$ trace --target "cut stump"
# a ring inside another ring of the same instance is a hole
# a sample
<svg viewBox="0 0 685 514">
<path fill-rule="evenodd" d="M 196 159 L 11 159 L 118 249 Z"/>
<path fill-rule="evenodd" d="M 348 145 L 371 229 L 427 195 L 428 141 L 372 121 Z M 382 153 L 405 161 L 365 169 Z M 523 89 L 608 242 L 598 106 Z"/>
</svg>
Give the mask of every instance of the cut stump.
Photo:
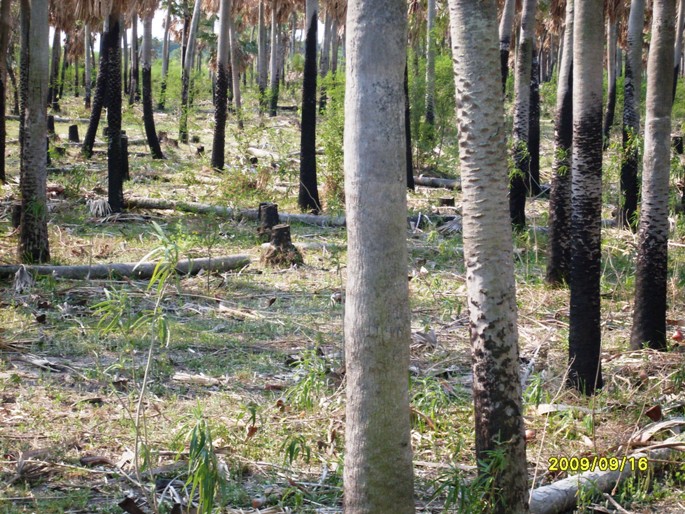
<svg viewBox="0 0 685 514">
<path fill-rule="evenodd" d="M 270 245 L 262 256 L 261 261 L 269 266 L 288 267 L 297 264 L 303 264 L 303 259 L 302 254 L 293 244 L 291 240 L 290 227 L 288 224 L 280 224 L 272 227 L 271 232 L 271 240 Z"/>
</svg>

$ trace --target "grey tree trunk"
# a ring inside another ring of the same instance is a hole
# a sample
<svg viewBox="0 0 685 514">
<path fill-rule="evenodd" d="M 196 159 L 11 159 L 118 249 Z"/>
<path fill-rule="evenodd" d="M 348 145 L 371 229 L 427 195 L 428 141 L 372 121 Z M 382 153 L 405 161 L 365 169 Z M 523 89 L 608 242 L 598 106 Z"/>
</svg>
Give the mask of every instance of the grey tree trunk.
<svg viewBox="0 0 685 514">
<path fill-rule="evenodd" d="M 615 15 L 614 19 L 607 20 L 607 66 L 608 90 L 606 108 L 604 119 L 603 132 L 603 146 L 606 150 L 609 144 L 611 129 L 614 119 L 616 100 L 617 72 L 616 60 L 617 50 L 618 28 L 618 19 Z"/>
<path fill-rule="evenodd" d="M 58 95 L 59 89 L 59 74 L 61 50 L 61 32 L 59 29 L 55 29 L 53 35 L 53 41 L 51 51 L 51 57 L 49 77 L 49 87 L 47 97 L 48 104 L 55 112 L 59 112 L 59 99 Z"/>
<path fill-rule="evenodd" d="M 232 16 L 230 9 L 227 14 L 228 22 L 228 42 L 230 51 L 230 55 L 232 79 L 233 98 L 235 105 L 235 112 L 237 120 L 238 129 L 243 129 L 242 105 L 241 99 L 240 78 L 239 68 L 237 64 L 237 46 L 239 43 L 235 31 Z"/>
<path fill-rule="evenodd" d="M 634 228 L 638 201 L 638 180 L 639 150 L 637 140 L 640 130 L 640 103 L 642 76 L 642 58 L 645 0 L 631 0 L 627 36 L 627 50 L 625 60 L 624 95 L 623 128 L 623 157 L 621 170 L 620 187 L 621 194 L 618 215 L 619 224 L 625 227 Z"/>
<path fill-rule="evenodd" d="M 435 35 L 436 7 L 436 0 L 427 0 L 426 45 L 426 82 L 425 105 L 425 121 L 429 127 L 434 127 L 435 121 L 435 56 L 436 52 Z M 431 130 L 431 136 L 433 135 Z"/>
<path fill-rule="evenodd" d="M 415 513 L 407 370 L 409 364 L 410 320 L 407 274 L 406 216 L 406 166 L 404 150 L 404 102 L 403 79 L 406 56 L 406 3 L 402 0 L 353 0 L 348 7 L 349 55 L 345 103 L 344 157 L 348 244 L 348 268 L 345 315 L 345 347 L 347 388 L 344 482 L 344 509 L 347 514 L 408 513 Z M 309 26 L 316 23 L 316 15 L 307 12 Z"/>
<path fill-rule="evenodd" d="M 683 31 L 685 28 L 685 0 L 679 0 L 678 3 L 677 18 L 675 32 L 674 55 L 674 63 L 673 84 L 672 99 L 675 100 L 675 98 L 677 87 L 677 82 L 680 71 L 680 66 L 683 55 Z"/>
<path fill-rule="evenodd" d="M 120 20 L 122 47 L 121 55 L 123 58 L 123 93 L 128 95 L 130 86 L 129 71 L 129 60 L 128 39 L 126 27 L 125 19 L 124 17 Z"/>
<path fill-rule="evenodd" d="M 271 0 L 271 38 L 270 43 L 271 47 L 270 64 L 270 105 L 269 112 L 270 116 L 274 116 L 277 114 L 277 110 L 279 87 L 278 62 L 279 64 L 279 42 L 278 33 L 279 29 L 277 21 L 277 0 Z"/>
<path fill-rule="evenodd" d="M 336 74 L 338 66 L 338 60 L 339 46 L 340 38 L 338 34 L 338 22 L 335 18 L 332 23 L 332 27 L 331 31 L 332 33 L 331 56 L 331 73 Z"/>
<path fill-rule="evenodd" d="M 49 262 L 50 258 L 47 223 L 48 212 L 47 201 L 47 120 L 46 101 L 48 90 L 49 62 L 49 49 L 48 0 L 21 0 L 22 18 L 22 44 L 25 55 L 22 64 L 22 75 L 23 121 L 20 176 L 21 210 L 20 235 L 18 249 L 19 259 L 24 263 L 42 263 Z"/>
<path fill-rule="evenodd" d="M 170 30 L 172 7 L 173 3 L 169 2 L 165 19 L 162 54 L 162 69 L 161 76 L 160 97 L 157 108 L 164 111 L 165 106 L 166 92 L 168 75 L 169 61 Z"/>
<path fill-rule="evenodd" d="M 92 71 L 92 64 L 90 48 L 92 43 L 91 39 L 90 26 L 86 23 L 84 26 L 84 47 L 85 52 L 84 59 L 85 69 L 84 73 L 85 75 L 84 86 L 85 90 L 84 99 L 85 108 L 90 110 L 91 106 Z"/>
<path fill-rule="evenodd" d="M 12 28 L 10 24 L 10 0 L 0 0 L 0 182 L 4 183 L 6 179 L 5 168 L 6 128 L 5 115 L 6 117 L 7 79 L 7 69 L 8 59 L 6 58 L 7 54 L 10 33 Z"/>
<path fill-rule="evenodd" d="M 572 164 L 572 208 L 571 231 L 572 250 L 570 280 L 569 368 L 568 383 L 585 394 L 592 394 L 603 385 L 600 356 L 601 344 L 600 310 L 601 244 L 602 103 L 603 89 L 603 5 L 595 0 L 576 0 L 574 21 L 573 62 L 573 141 Z"/>
<path fill-rule="evenodd" d="M 515 14 L 516 0 L 505 0 L 502 11 L 499 27 L 500 64 L 502 83 L 502 93 L 504 94 L 506 90 L 506 86 L 509 70 L 509 56 L 512 39 L 512 34 Z"/>
<path fill-rule="evenodd" d="M 258 48 L 258 84 L 260 99 L 260 112 L 264 111 L 266 104 L 266 94 L 268 74 L 267 63 L 267 33 L 264 18 L 264 4 L 265 0 L 260 0 L 259 3 Z"/>
<path fill-rule="evenodd" d="M 525 440 L 519 369 L 516 294 L 511 226 L 501 221 L 507 219 L 507 162 L 503 103 L 501 92 L 501 77 L 491 71 L 497 69 L 497 8 L 494 0 L 448 0 L 456 91 L 463 201 L 463 235 L 472 358 L 476 450 L 480 473 L 492 479 L 493 504 L 487 506 L 487 512 L 498 514 L 517 514 L 526 512 L 528 497 Z M 501 466 L 487 467 L 494 462 L 492 452 L 503 452 Z"/>
<path fill-rule="evenodd" d="M 653 0 L 652 28 L 647 73 L 647 89 L 641 207 L 638 237 L 638 254 L 637 258 L 635 300 L 631 338 L 631 347 L 636 350 L 644 346 L 660 350 L 667 350 L 666 330 L 668 251 L 668 234 L 669 230 L 668 213 L 671 130 L 671 110 L 675 33 L 673 22 L 675 14 L 675 0 Z"/>
<path fill-rule="evenodd" d="M 129 106 L 140 100 L 140 78 L 138 51 L 138 15 L 133 13 L 131 21 L 132 29 L 132 34 L 130 48 L 131 61 L 129 95 Z"/>
<path fill-rule="evenodd" d="M 188 34 L 188 41 L 183 66 L 182 77 L 181 114 L 179 133 L 179 142 L 188 143 L 188 112 L 190 105 L 189 98 L 190 82 L 190 78 L 193 68 L 198 26 L 201 15 L 201 0 L 195 0 L 193 12 Z"/>
<path fill-rule="evenodd" d="M 143 26 L 142 70 L 143 109 L 143 113 L 145 130 L 152 157 L 156 159 L 163 159 L 164 157 L 161 149 L 156 130 L 153 111 L 151 70 L 152 58 L 152 23 L 154 12 L 144 15 Z"/>
<path fill-rule="evenodd" d="M 326 76 L 329 70 L 330 64 L 331 33 L 332 25 L 332 17 L 329 11 L 327 10 L 324 20 L 324 36 L 321 51 L 319 70 L 319 73 L 322 78 Z"/>
<path fill-rule="evenodd" d="M 566 0 L 565 24 L 561 58 L 558 78 L 555 123 L 553 174 L 551 184 L 549 212 L 548 257 L 546 273 L 546 281 L 553 285 L 560 285 L 569 281 L 571 250 L 570 231 L 571 209 L 571 175 L 572 165 L 571 152 L 573 132 L 572 108 L 573 104 L 572 72 L 573 68 L 573 32 L 574 0 Z"/>
<path fill-rule="evenodd" d="M 513 131 L 513 153 L 515 169 L 512 174 L 510 181 L 509 203 L 511 220 L 515 229 L 519 230 L 524 228 L 526 223 L 525 209 L 527 189 L 526 185 L 530 176 L 530 156 L 529 139 L 530 115 L 531 74 L 534 48 L 536 0 L 523 0 L 521 25 L 515 71 L 515 89 Z"/>
</svg>

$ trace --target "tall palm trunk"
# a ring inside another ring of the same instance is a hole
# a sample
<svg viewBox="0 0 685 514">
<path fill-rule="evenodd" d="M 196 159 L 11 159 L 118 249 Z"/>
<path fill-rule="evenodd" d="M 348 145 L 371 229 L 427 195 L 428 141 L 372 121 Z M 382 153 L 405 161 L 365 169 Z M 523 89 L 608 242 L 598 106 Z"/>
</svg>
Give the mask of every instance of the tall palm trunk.
<svg viewBox="0 0 685 514">
<path fill-rule="evenodd" d="M 80 95 L 80 81 L 79 77 L 80 73 L 80 63 L 79 58 L 77 53 L 74 59 L 74 95 L 77 99 Z"/>
<path fill-rule="evenodd" d="M 173 3 L 169 2 L 165 19 L 163 40 L 162 57 L 162 70 L 161 74 L 160 97 L 157 107 L 160 111 L 165 109 L 166 91 L 167 86 L 169 62 L 170 30 L 172 7 Z"/>
<path fill-rule="evenodd" d="M 0 182 L 6 182 L 5 163 L 6 139 L 6 122 L 5 117 L 6 113 L 7 81 L 7 53 L 11 28 L 10 21 L 10 0 L 0 0 Z"/>
<path fill-rule="evenodd" d="M 338 34 L 338 23 L 337 19 L 333 19 L 332 27 L 331 31 L 332 33 L 331 56 L 331 64 L 330 69 L 332 74 L 335 75 L 337 71 L 338 64 L 338 60 L 339 46 L 340 38 Z"/>
<path fill-rule="evenodd" d="M 435 56 L 436 52 L 435 35 L 436 5 L 436 0 L 427 0 L 426 45 L 426 82 L 425 105 L 425 119 L 426 123 L 430 128 L 434 127 L 435 121 Z M 429 137 L 433 137 L 432 129 Z"/>
<path fill-rule="evenodd" d="M 277 15 L 277 0 L 271 0 L 271 38 L 270 43 L 271 47 L 270 64 L 270 99 L 269 116 L 276 116 L 277 112 L 277 108 L 279 91 L 279 77 L 278 72 L 279 68 L 278 63 L 279 45 Z"/>
<path fill-rule="evenodd" d="M 133 14 L 131 19 L 132 33 L 130 49 L 131 61 L 130 76 L 129 99 L 129 105 L 131 105 L 140 99 L 140 77 L 138 53 L 138 18 L 137 14 Z"/>
<path fill-rule="evenodd" d="M 647 90 L 641 209 L 640 213 L 636 275 L 635 301 L 631 337 L 631 347 L 636 350 L 643 346 L 666 351 L 667 274 L 668 270 L 668 201 L 670 158 L 671 111 L 675 33 L 672 21 L 675 15 L 675 0 L 654 0 L 651 37 L 647 73 Z"/>
<path fill-rule="evenodd" d="M 529 196 L 535 196 L 539 195 L 541 191 L 540 182 L 540 78 L 540 61 L 538 53 L 533 46 L 532 64 L 531 68 L 530 91 L 529 115 L 528 151 L 530 158 L 528 179 L 526 182 L 526 189 Z"/>
<path fill-rule="evenodd" d="M 94 95 L 89 124 L 82 146 L 82 154 L 88 157 L 92 156 L 92 151 L 100 119 L 103 106 L 104 106 L 107 89 L 109 69 L 109 63 L 111 48 L 120 44 L 118 39 L 114 42 L 111 41 L 111 33 L 107 17 L 104 23 L 103 32 L 101 36 L 99 61 L 99 65 Z"/>
<path fill-rule="evenodd" d="M 317 0 L 307 0 L 306 5 L 307 27 L 305 45 L 305 57 L 302 96 L 301 138 L 300 151 L 300 179 L 298 199 L 298 206 L 305 211 L 320 212 L 320 206 L 317 182 L 316 157 L 316 108 L 317 74 L 316 68 L 318 4 Z"/>
<path fill-rule="evenodd" d="M 674 63 L 673 84 L 672 99 L 675 100 L 678 77 L 680 73 L 680 67 L 683 54 L 683 31 L 685 28 L 685 0 L 678 0 L 678 7 L 675 33 L 674 54 Z"/>
<path fill-rule="evenodd" d="M 351 43 L 345 100 L 344 160 L 348 242 L 348 268 L 345 315 L 345 352 L 347 389 L 344 482 L 344 511 L 349 514 L 385 513 L 410 514 L 414 512 L 413 478 L 407 371 L 409 363 L 410 323 L 407 271 L 405 162 L 404 153 L 404 109 L 403 76 L 406 59 L 406 4 L 404 0 L 352 0 L 348 9 L 348 28 Z M 308 39 L 316 23 L 316 15 L 308 1 Z M 383 55 L 383 66 L 378 65 L 377 55 Z"/>
<path fill-rule="evenodd" d="M 63 96 L 64 86 L 66 82 L 66 72 L 68 65 L 68 56 L 70 40 L 69 35 L 67 34 L 65 42 L 63 49 L 63 57 L 61 63 L 61 67 L 60 76 L 58 84 L 58 93 L 57 98 L 59 101 Z"/>
<path fill-rule="evenodd" d="M 515 229 L 519 230 L 524 228 L 526 223 L 525 208 L 527 190 L 526 185 L 530 176 L 530 151 L 529 147 L 530 105 L 532 62 L 534 53 L 535 15 L 538 0 L 524 0 L 522 10 L 522 16 L 515 72 L 515 90 L 513 132 L 514 171 L 510 180 L 510 187 L 509 204 L 511 221 Z"/>
<path fill-rule="evenodd" d="M 516 0 L 505 0 L 502 10 L 499 27 L 500 66 L 502 82 L 502 93 L 504 94 L 506 90 L 506 86 L 509 70 L 509 58 L 515 14 L 516 4 Z"/>
<path fill-rule="evenodd" d="M 238 38 L 236 34 L 231 12 L 229 10 L 227 14 L 228 22 L 228 41 L 230 52 L 231 72 L 233 97 L 238 128 L 242 130 L 243 126 L 242 104 L 241 97 L 239 67 L 237 61 L 237 48 L 239 44 Z"/>
<path fill-rule="evenodd" d="M 122 26 L 120 13 L 114 9 L 109 16 L 109 31 L 111 35 L 109 40 L 112 44 L 109 51 L 107 82 L 107 95 L 108 151 L 108 201 L 112 212 L 120 212 L 124 209 L 123 186 L 125 175 L 122 164 L 123 160 L 121 137 L 122 111 L 122 65 L 121 60 L 122 50 L 118 43 L 120 39 L 120 31 Z"/>
<path fill-rule="evenodd" d="M 613 124 L 616 101 L 617 73 L 616 59 L 617 51 L 618 27 L 618 18 L 614 14 L 614 17 L 607 20 L 607 65 L 608 91 L 606 109 L 603 128 L 603 148 L 606 149 L 609 144 L 611 128 Z"/>
<path fill-rule="evenodd" d="M 600 316 L 601 234 L 602 112 L 603 76 L 603 5 L 595 0 L 577 0 L 575 4 L 573 55 L 573 137 L 572 170 L 572 209 L 571 230 L 572 252 L 570 276 L 569 370 L 568 380 L 570 384 L 586 394 L 591 394 L 603 384 L 600 359 L 601 339 Z"/>
<path fill-rule="evenodd" d="M 404 95 L 405 99 L 405 144 L 407 187 L 408 189 L 414 191 L 415 189 L 415 184 L 413 174 L 413 157 L 411 131 L 411 115 L 409 91 L 408 72 L 408 61 L 405 65 L 403 84 Z"/>
<path fill-rule="evenodd" d="M 553 173 L 551 185 L 549 209 L 548 257 L 546 273 L 546 281 L 554 286 L 569 282 L 571 251 L 570 230 L 571 208 L 571 173 L 572 167 L 571 152 L 573 132 L 573 121 L 572 117 L 573 105 L 573 36 L 574 0 L 567 0 L 566 7 L 563 47 L 558 77 L 554 140 L 554 150 Z"/>
<path fill-rule="evenodd" d="M 154 14 L 152 11 L 144 17 L 143 26 L 142 70 L 143 113 L 145 130 L 152 157 L 156 159 L 163 159 L 164 157 L 161 149 L 156 130 L 153 110 L 152 89 L 151 69 L 152 53 L 152 22 Z"/>
<path fill-rule="evenodd" d="M 128 94 L 130 90 L 129 63 L 129 48 L 127 36 L 126 24 L 124 19 L 120 20 L 121 30 L 121 36 L 123 49 L 121 53 L 123 60 L 123 93 Z"/>
<path fill-rule="evenodd" d="M 188 143 L 188 113 L 190 106 L 190 100 L 189 96 L 190 88 L 190 78 L 193 68 L 195 49 L 195 45 L 201 12 L 201 0 L 195 0 L 192 18 L 189 28 L 186 52 L 183 63 L 182 78 L 181 109 L 181 114 L 179 130 L 179 141 L 183 143 Z"/>
<path fill-rule="evenodd" d="M 330 66 L 330 53 L 331 41 L 332 19 L 331 14 L 327 11 L 325 16 L 324 29 L 324 37 L 321 52 L 319 71 L 319 73 L 322 79 L 328 74 Z M 320 93 L 319 111 L 322 113 L 326 110 L 327 96 L 325 84 L 321 84 Z"/>
<path fill-rule="evenodd" d="M 527 512 L 527 473 L 522 400 L 519 371 L 516 295 L 511 225 L 501 222 L 507 218 L 507 163 L 503 105 L 501 93 L 501 76 L 492 73 L 498 63 L 497 42 L 497 8 L 494 0 L 448 0 L 453 54 L 455 87 L 457 94 L 457 124 L 459 131 L 460 162 L 463 196 L 463 236 L 472 360 L 476 455 L 480 473 L 491 479 L 494 501 L 487 510 L 494 514 L 518 514 Z M 502 452 L 504 457 L 500 466 L 493 466 L 493 452 Z"/>
<path fill-rule="evenodd" d="M 229 21 L 231 4 L 231 0 L 221 0 L 220 6 L 219 19 L 220 22 L 217 55 L 217 68 L 216 91 L 214 107 L 215 111 L 215 123 L 213 139 L 212 160 L 212 167 L 218 170 L 223 170 L 225 162 L 225 132 L 227 116 L 227 105 L 229 45 Z"/>
<path fill-rule="evenodd" d="M 265 0 L 259 0 L 259 9 L 258 14 L 259 18 L 258 25 L 258 82 L 259 94 L 260 112 L 263 112 L 266 106 L 266 93 L 268 76 L 267 61 L 267 35 L 266 26 L 264 18 L 264 4 Z"/>
<path fill-rule="evenodd" d="M 618 221 L 621 226 L 634 228 L 637 209 L 639 187 L 638 183 L 639 149 L 638 145 L 640 128 L 640 104 L 642 77 L 642 55 L 645 0 L 632 0 L 630 10 L 628 25 L 627 43 L 628 47 L 625 60 L 623 128 L 623 157 L 621 170 L 620 187 L 621 195 L 618 213 Z"/>
<path fill-rule="evenodd" d="M 45 102 L 47 97 L 49 66 L 48 58 L 49 52 L 48 0 L 21 0 L 22 32 L 22 67 L 23 131 L 21 143 L 21 168 L 20 172 L 21 216 L 18 252 L 21 261 L 27 263 L 43 263 L 50 261 L 47 221 L 48 211 L 47 200 L 47 115 Z"/>
<path fill-rule="evenodd" d="M 84 99 L 85 109 L 91 109 L 91 96 L 92 74 L 92 64 L 90 48 L 92 44 L 90 29 L 90 25 L 86 24 L 84 26 L 84 57 L 85 73 L 84 86 L 85 90 Z"/>
<path fill-rule="evenodd" d="M 59 71 L 61 51 L 61 31 L 55 28 L 53 37 L 49 79 L 49 86 L 47 98 L 48 104 L 54 111 L 58 112 L 59 110 L 58 96 L 59 86 Z"/>
</svg>

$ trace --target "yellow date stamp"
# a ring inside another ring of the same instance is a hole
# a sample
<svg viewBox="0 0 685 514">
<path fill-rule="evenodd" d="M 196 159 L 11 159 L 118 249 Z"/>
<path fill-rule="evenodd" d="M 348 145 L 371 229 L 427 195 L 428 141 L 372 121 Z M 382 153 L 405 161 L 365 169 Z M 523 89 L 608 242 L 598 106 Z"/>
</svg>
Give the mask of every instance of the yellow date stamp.
<svg viewBox="0 0 685 514">
<path fill-rule="evenodd" d="M 575 472 L 598 471 L 629 471 L 633 472 L 638 471 L 647 471 L 649 464 L 648 458 L 643 456 L 639 457 L 631 457 L 627 456 L 619 457 L 601 457 L 596 455 L 591 457 L 550 457 L 548 460 L 548 470 L 551 472 Z"/>
</svg>

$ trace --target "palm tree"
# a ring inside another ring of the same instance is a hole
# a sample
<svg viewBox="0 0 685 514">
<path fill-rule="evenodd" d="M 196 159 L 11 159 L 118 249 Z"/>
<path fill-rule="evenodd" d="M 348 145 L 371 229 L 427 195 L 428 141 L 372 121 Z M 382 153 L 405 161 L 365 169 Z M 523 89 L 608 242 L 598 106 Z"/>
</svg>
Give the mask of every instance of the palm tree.
<svg viewBox="0 0 685 514">
<path fill-rule="evenodd" d="M 172 0 L 167 0 L 167 10 L 164 25 L 163 45 L 162 54 L 162 70 L 161 75 L 160 98 L 157 106 L 159 110 L 164 110 L 165 106 L 167 82 L 168 75 L 169 59 L 170 31 L 172 10 L 173 6 Z"/>
<path fill-rule="evenodd" d="M 506 90 L 506 85 L 509 69 L 509 59 L 516 4 L 516 0 L 505 0 L 503 5 L 499 28 L 500 65 L 502 80 L 502 93 L 504 94 Z"/>
<path fill-rule="evenodd" d="M 298 199 L 298 204 L 301 209 L 306 211 L 319 212 L 320 208 L 316 171 L 316 113 L 317 73 L 316 67 L 317 41 L 318 4 L 317 0 L 306 0 L 306 25 L 305 56 L 302 96 L 301 136 L 300 155 L 300 179 Z"/>
<path fill-rule="evenodd" d="M 435 123 L 435 59 L 436 49 L 435 36 L 436 0 L 427 0 L 426 33 L 426 82 L 425 105 L 425 119 L 426 123 L 431 129 Z M 429 133 L 432 135 L 432 129 Z"/>
<path fill-rule="evenodd" d="M 61 30 L 59 27 L 55 27 L 53 35 L 53 39 L 51 53 L 51 57 L 49 77 L 49 86 L 47 99 L 48 105 L 52 107 L 53 111 L 59 112 L 59 94 L 58 96 L 59 86 L 58 82 L 59 76 L 60 59 L 61 51 Z"/>
<path fill-rule="evenodd" d="M 264 4 L 266 0 L 259 0 L 258 13 L 258 81 L 260 104 L 260 112 L 264 110 L 266 103 L 266 90 L 268 74 L 267 63 L 267 35 L 264 17 Z"/>
<path fill-rule="evenodd" d="M 271 0 L 271 35 L 270 44 L 271 48 L 270 63 L 270 107 L 269 112 L 270 116 L 276 116 L 279 92 L 279 78 L 278 73 L 279 37 L 278 14 L 278 0 Z"/>
<path fill-rule="evenodd" d="M 6 178 L 5 171 L 6 128 L 5 118 L 6 108 L 7 59 L 6 58 L 11 30 L 10 0 L 0 0 L 0 182 L 5 182 Z"/>
<path fill-rule="evenodd" d="M 499 59 L 497 48 L 497 11 L 495 0 L 449 0 L 450 21 L 457 102 L 457 123 L 459 130 L 460 162 L 463 196 L 463 237 L 472 357 L 476 455 L 480 473 L 487 474 L 492 481 L 496 501 L 487 511 L 497 514 L 519 514 L 527 511 L 527 478 L 523 412 L 519 371 L 516 296 L 511 225 L 501 221 L 507 218 L 507 164 L 503 102 L 501 92 L 501 76 L 492 73 Z M 493 467 L 493 452 L 504 456 L 500 466 Z"/>
<path fill-rule="evenodd" d="M 569 280 L 571 248 L 570 233 L 571 205 L 571 171 L 572 167 L 571 154 L 573 131 L 572 119 L 573 97 L 572 71 L 573 67 L 573 34 L 574 0 L 566 0 L 566 10 L 561 62 L 558 75 L 555 123 L 553 174 L 550 194 L 549 215 L 548 254 L 546 274 L 546 281 L 553 285 L 561 285 Z"/>
<path fill-rule="evenodd" d="M 189 102 L 190 78 L 193 68 L 197 35 L 200 18 L 202 16 L 201 7 L 201 0 L 195 0 L 194 7 L 189 29 L 186 52 L 183 60 L 182 81 L 181 106 L 181 115 L 179 129 L 179 142 L 188 143 L 188 111 L 190 106 Z"/>
<path fill-rule="evenodd" d="M 640 99 L 642 79 L 642 55 L 645 0 L 631 0 L 631 5 L 628 23 L 627 40 L 628 47 L 625 60 L 624 97 L 623 126 L 623 160 L 621 170 L 620 186 L 621 194 L 618 216 L 619 223 L 626 227 L 635 227 L 635 219 L 638 201 L 638 166 L 639 150 L 638 145 L 640 126 Z"/>
<path fill-rule="evenodd" d="M 39 263 L 48 262 L 50 258 L 47 223 L 47 119 L 46 104 L 48 85 L 49 56 L 48 35 L 49 31 L 48 18 L 48 0 L 21 0 L 22 74 L 21 72 L 22 106 L 20 186 L 21 196 L 21 213 L 20 234 L 18 250 L 20 261 L 30 263 Z"/>
<path fill-rule="evenodd" d="M 112 42 L 109 33 L 110 28 L 107 18 L 103 23 L 103 31 L 101 35 L 99 58 L 99 66 L 96 79 L 95 90 L 91 110 L 89 125 L 84 138 L 81 152 L 89 158 L 92 154 L 92 150 L 105 100 L 105 96 L 107 88 L 110 56 L 112 45 L 118 45 L 118 41 Z"/>
<path fill-rule="evenodd" d="M 164 159 L 156 131 L 153 110 L 151 69 L 152 55 L 152 22 L 154 14 L 154 7 L 144 12 L 140 12 L 143 19 L 143 37 L 142 60 L 142 82 L 143 104 L 143 113 L 145 130 L 152 157 L 156 159 Z M 152 4 L 157 4 L 157 0 L 153 0 Z"/>
<path fill-rule="evenodd" d="M 129 97 L 129 105 L 133 105 L 134 102 L 139 101 L 140 95 L 140 71 L 138 55 L 138 14 L 134 12 L 131 16 L 131 27 L 132 31 L 131 35 L 130 54 L 131 68 L 130 66 Z"/>
<path fill-rule="evenodd" d="M 352 0 L 348 12 L 348 60 L 345 102 L 344 158 L 348 245 L 348 268 L 345 315 L 345 347 L 347 388 L 344 482 L 344 509 L 347 514 L 386 513 L 415 513 L 407 372 L 409 363 L 410 319 L 407 274 L 405 157 L 403 74 L 406 60 L 406 4 L 404 0 Z M 315 32 L 316 13 L 309 1 L 307 16 L 308 36 Z M 307 53 L 313 46 L 308 38 Z"/>
<path fill-rule="evenodd" d="M 90 25 L 86 23 L 83 28 L 84 32 L 84 47 L 85 53 L 84 58 L 85 76 L 84 85 L 85 89 L 84 100 L 85 109 L 91 109 L 91 96 L 92 74 L 91 45 L 92 45 Z"/>
<path fill-rule="evenodd" d="M 622 13 L 624 4 L 622 0 L 612 0 L 605 3 L 605 7 L 607 22 L 607 73 L 608 89 L 606 107 L 603 128 L 604 149 L 608 148 L 611 128 L 613 124 L 614 118 L 616 99 L 617 75 L 617 67 L 616 63 L 617 59 L 618 19 Z"/>
<path fill-rule="evenodd" d="M 569 370 L 568 383 L 586 394 L 591 394 L 602 385 L 600 354 L 601 344 L 600 305 L 601 249 L 601 206 L 603 61 L 603 5 L 595 0 L 577 0 L 575 4 L 573 53 L 573 123 L 571 236 L 572 246 L 570 278 Z"/>
<path fill-rule="evenodd" d="M 668 201 L 670 158 L 671 111 L 675 33 L 673 22 L 675 15 L 675 0 L 655 0 L 653 4 L 651 37 L 647 73 L 647 88 L 641 208 L 638 237 L 638 250 L 636 274 L 635 300 L 631 338 L 631 347 L 636 350 L 643 346 L 666 351 L 667 272 L 668 268 Z"/>
<path fill-rule="evenodd" d="M 227 115 L 227 105 L 228 83 L 229 38 L 228 37 L 230 16 L 231 0 L 221 0 L 219 16 L 220 20 L 219 34 L 217 56 L 217 68 L 215 102 L 215 122 L 212 155 L 212 167 L 218 170 L 223 170 L 225 162 L 225 130 Z"/>
<path fill-rule="evenodd" d="M 683 54 L 683 31 L 685 28 L 685 0 L 678 0 L 677 19 L 675 33 L 674 56 L 673 90 L 672 95 L 672 99 L 675 100 L 678 77 L 680 73 L 680 65 Z"/>
</svg>

